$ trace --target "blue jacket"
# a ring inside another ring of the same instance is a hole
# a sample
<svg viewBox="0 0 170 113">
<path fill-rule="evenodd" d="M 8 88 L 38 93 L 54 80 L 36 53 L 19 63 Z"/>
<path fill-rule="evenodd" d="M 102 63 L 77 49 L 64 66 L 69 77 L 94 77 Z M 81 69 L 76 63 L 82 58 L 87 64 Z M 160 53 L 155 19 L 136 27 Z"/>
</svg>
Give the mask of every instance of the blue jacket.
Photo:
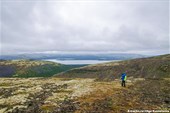
<svg viewBox="0 0 170 113">
<path fill-rule="evenodd" d="M 125 82 L 126 78 L 126 73 L 122 73 L 121 81 L 122 80 L 124 80 Z"/>
</svg>

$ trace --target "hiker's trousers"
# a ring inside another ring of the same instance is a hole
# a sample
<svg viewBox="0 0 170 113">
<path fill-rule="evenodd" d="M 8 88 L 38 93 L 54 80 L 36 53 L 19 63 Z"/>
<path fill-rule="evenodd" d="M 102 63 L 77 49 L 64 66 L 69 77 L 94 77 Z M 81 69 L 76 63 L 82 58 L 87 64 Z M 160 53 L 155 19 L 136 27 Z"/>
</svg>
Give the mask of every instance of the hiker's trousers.
<svg viewBox="0 0 170 113">
<path fill-rule="evenodd" d="M 126 81 L 122 80 L 122 87 L 123 87 L 127 86 L 125 84 L 125 82 Z"/>
</svg>

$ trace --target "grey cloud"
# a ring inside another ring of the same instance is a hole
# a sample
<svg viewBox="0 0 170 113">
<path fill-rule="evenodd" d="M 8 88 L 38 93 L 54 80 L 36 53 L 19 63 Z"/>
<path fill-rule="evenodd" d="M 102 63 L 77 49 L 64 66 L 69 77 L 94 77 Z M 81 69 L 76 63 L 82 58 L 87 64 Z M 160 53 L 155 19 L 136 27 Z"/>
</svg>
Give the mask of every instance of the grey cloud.
<svg viewBox="0 0 170 113">
<path fill-rule="evenodd" d="M 13 54 L 21 52 L 35 52 L 58 51 L 100 51 L 107 52 L 105 51 L 122 52 L 130 52 L 146 54 L 162 54 L 169 53 L 169 6 L 168 1 L 161 1 L 151 2 L 146 1 L 142 2 L 100 2 L 60 2 L 62 1 L 54 2 L 50 2 L 2 2 L 1 6 L 1 46 L 1 53 L 4 54 L 9 53 Z"/>
</svg>

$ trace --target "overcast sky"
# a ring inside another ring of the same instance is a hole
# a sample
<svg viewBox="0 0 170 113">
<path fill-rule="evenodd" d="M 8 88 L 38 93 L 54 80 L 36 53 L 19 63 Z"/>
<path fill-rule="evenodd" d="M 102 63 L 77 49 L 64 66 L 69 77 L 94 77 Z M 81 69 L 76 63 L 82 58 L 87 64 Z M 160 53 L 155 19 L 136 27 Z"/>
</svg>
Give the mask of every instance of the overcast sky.
<svg viewBox="0 0 170 113">
<path fill-rule="evenodd" d="M 37 1 L 29 0 L 23 2 L 24 0 L 12 1 L 14 0 L 1 0 L 1 21 L 0 25 L 1 39 L 0 47 L 1 51 L 1 55 L 8 54 L 43 52 L 48 53 L 57 51 L 62 53 L 63 52 L 100 52 L 127 53 L 150 54 L 165 54 L 169 53 L 169 47 L 170 43 L 169 38 L 169 0 L 130 0 L 126 1 L 122 0 L 107 1 L 103 0 L 97 1 L 96 0 L 90 1 L 84 0 L 78 1 L 74 0 L 70 1 L 57 1 L 53 0 L 42 2 L 41 0 Z"/>
</svg>

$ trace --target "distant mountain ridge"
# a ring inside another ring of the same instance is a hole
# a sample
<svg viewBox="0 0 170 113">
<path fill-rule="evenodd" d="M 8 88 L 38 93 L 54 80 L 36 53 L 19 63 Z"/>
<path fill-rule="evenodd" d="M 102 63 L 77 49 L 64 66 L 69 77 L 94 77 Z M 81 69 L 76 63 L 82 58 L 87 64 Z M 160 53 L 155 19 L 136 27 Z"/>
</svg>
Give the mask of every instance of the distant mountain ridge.
<svg viewBox="0 0 170 113">
<path fill-rule="evenodd" d="M 132 77 L 151 78 L 161 78 L 170 77 L 170 54 L 166 54 L 168 55 L 155 56 L 157 57 L 141 58 L 135 59 L 122 61 L 116 62 L 112 62 L 100 64 L 91 65 L 75 69 L 70 70 L 64 73 L 62 73 L 55 75 L 56 77 L 73 78 L 96 78 L 99 80 L 111 80 L 122 77 L 121 76 L 121 73 L 128 71 L 127 72 L 128 77 Z"/>
<path fill-rule="evenodd" d="M 138 54 L 124 54 L 126 53 L 119 54 L 121 53 L 117 54 L 47 54 L 37 53 L 35 54 L 26 54 L 10 55 L 4 55 L 0 56 L 0 59 L 3 60 L 7 60 L 24 59 L 32 59 L 37 60 L 46 59 L 50 59 L 65 60 L 69 60 L 67 59 L 72 60 L 124 60 L 137 58 L 141 58 L 146 57 L 146 56 Z"/>
</svg>

